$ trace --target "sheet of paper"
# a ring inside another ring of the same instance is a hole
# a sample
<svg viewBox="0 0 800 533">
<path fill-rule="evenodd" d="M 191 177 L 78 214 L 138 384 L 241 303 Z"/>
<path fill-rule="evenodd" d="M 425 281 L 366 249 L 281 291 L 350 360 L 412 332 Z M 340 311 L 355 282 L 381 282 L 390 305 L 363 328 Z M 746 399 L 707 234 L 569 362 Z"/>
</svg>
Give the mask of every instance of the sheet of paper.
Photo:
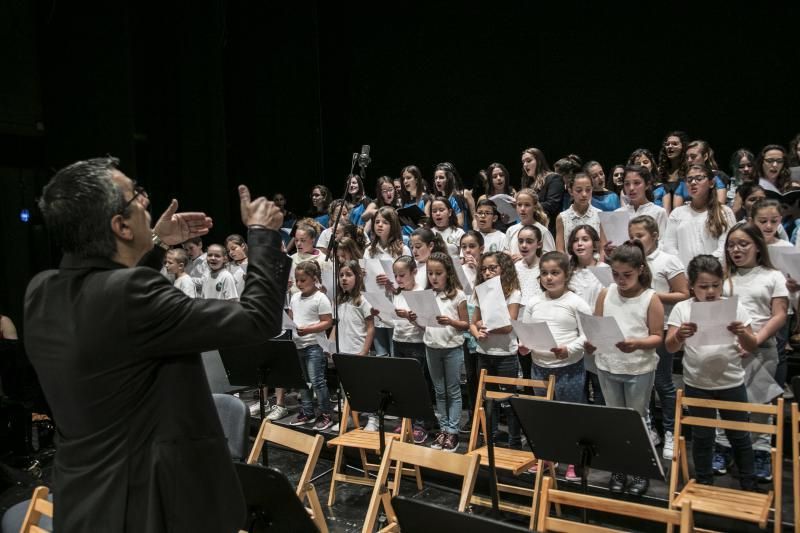
<svg viewBox="0 0 800 533">
<path fill-rule="evenodd" d="M 365 258 L 365 268 L 366 272 L 364 282 L 366 291 L 371 292 L 380 292 L 385 290 L 383 286 L 378 285 L 375 278 L 379 275 L 386 274 L 380 260 L 376 258 Z"/>
<path fill-rule="evenodd" d="M 784 391 L 773 378 L 775 372 L 777 360 L 767 362 L 757 356 L 749 355 L 742 359 L 742 365 L 745 371 L 745 375 L 744 380 L 749 402 L 761 404 L 770 402 L 775 398 L 782 395 Z"/>
<path fill-rule="evenodd" d="M 608 287 L 613 281 L 612 269 L 608 267 L 599 267 L 595 266 L 593 267 L 589 266 L 588 269 L 600 282 L 604 287 Z"/>
<path fill-rule="evenodd" d="M 322 285 L 325 289 L 325 293 L 329 300 L 332 302 L 334 291 L 334 278 L 332 264 L 328 268 L 327 264 L 321 271 L 321 279 Z"/>
<path fill-rule="evenodd" d="M 400 320 L 404 320 L 396 314 L 394 305 L 386 296 L 384 291 L 372 292 L 373 291 L 368 291 L 362 294 L 371 306 L 380 312 L 379 317 L 385 322 Z"/>
<path fill-rule="evenodd" d="M 393 266 L 394 260 L 390 259 L 381 259 L 380 262 L 384 272 L 392 284 L 396 284 L 396 281 L 393 270 Z"/>
<path fill-rule="evenodd" d="M 520 343 L 530 349 L 540 352 L 547 352 L 557 347 L 556 342 L 548 325 L 544 322 L 540 322 L 524 323 L 520 321 L 511 319 L 511 321 L 514 331 L 518 337 Z"/>
<path fill-rule="evenodd" d="M 605 212 L 601 211 L 599 214 L 599 219 L 607 241 L 611 241 L 616 245 L 620 245 L 629 239 L 628 225 L 630 218 L 630 213 L 626 211 L 619 211 Z"/>
<path fill-rule="evenodd" d="M 518 217 L 516 210 L 516 204 L 514 198 L 506 194 L 499 194 L 488 198 L 496 204 L 499 214 L 507 216 L 512 221 L 517 219 Z"/>
<path fill-rule="evenodd" d="M 699 302 L 695 301 L 691 302 L 690 322 L 697 324 L 697 333 L 686 339 L 685 344 L 695 347 L 720 345 L 733 343 L 736 339 L 735 335 L 727 329 L 728 325 L 736 320 L 736 314 L 738 295 L 730 298 L 709 302 Z"/>
<path fill-rule="evenodd" d="M 461 283 L 463 290 L 466 295 L 471 295 L 473 291 L 472 284 L 463 268 L 460 257 L 457 255 L 451 255 L 456 273 L 460 283 Z"/>
<path fill-rule="evenodd" d="M 409 307 L 413 310 L 417 317 L 416 321 L 419 326 L 428 327 L 445 327 L 438 323 L 436 319 L 441 313 L 434 291 L 430 289 L 419 291 L 405 291 L 403 294 Z"/>
<path fill-rule="evenodd" d="M 617 322 L 614 317 L 599 317 L 579 312 L 579 322 L 588 342 L 595 346 L 599 352 L 608 353 L 616 351 L 616 344 L 623 341 L 624 337 Z"/>
<path fill-rule="evenodd" d="M 481 318 L 484 325 L 489 331 L 507 326 L 511 324 L 511 320 L 507 305 L 503 293 L 499 275 L 476 286 L 474 289 L 477 296 L 481 313 Z"/>
<path fill-rule="evenodd" d="M 289 316 L 285 310 L 282 314 L 282 329 L 286 330 L 290 330 L 294 333 L 296 333 L 297 325 Z"/>
<path fill-rule="evenodd" d="M 796 280 L 800 281 L 800 250 L 795 247 L 781 247 L 771 246 L 768 249 L 770 259 L 774 266 L 785 275 L 789 276 Z"/>
</svg>

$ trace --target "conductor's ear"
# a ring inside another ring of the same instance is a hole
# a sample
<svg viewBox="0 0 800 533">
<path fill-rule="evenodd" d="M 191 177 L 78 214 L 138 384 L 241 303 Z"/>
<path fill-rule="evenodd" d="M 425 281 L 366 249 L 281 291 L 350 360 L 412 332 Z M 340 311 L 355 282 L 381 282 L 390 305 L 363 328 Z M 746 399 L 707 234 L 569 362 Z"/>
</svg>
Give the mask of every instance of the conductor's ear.
<svg viewBox="0 0 800 533">
<path fill-rule="evenodd" d="M 116 237 L 122 240 L 128 241 L 133 239 L 133 233 L 125 218 L 120 214 L 118 214 L 113 216 L 110 223 L 112 231 Z"/>
</svg>

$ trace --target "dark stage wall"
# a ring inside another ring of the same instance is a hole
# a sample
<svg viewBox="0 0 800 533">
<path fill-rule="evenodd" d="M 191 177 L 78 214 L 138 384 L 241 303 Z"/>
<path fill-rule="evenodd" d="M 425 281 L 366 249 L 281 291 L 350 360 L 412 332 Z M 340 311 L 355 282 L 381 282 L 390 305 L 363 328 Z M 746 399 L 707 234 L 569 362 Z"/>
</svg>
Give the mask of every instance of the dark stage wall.
<svg viewBox="0 0 800 533">
<path fill-rule="evenodd" d="M 310 186 L 322 182 L 339 194 L 352 152 L 370 143 L 374 161 L 368 172 L 370 190 L 380 174 L 397 175 L 404 164 L 416 163 L 430 177 L 435 162 L 452 160 L 469 183 L 478 169 L 499 160 L 518 176 L 520 150 L 531 145 L 542 147 L 551 163 L 570 151 L 609 164 L 623 161 L 631 150 L 644 145 L 655 152 L 666 130 L 679 128 L 712 143 L 725 167 L 730 153 L 741 145 L 756 150 L 768 142 L 786 143 L 800 128 L 797 94 L 800 53 L 795 36 L 800 9 L 796 3 L 680 2 L 635 6 L 604 2 L 493 2 L 470 7 L 462 3 L 386 3 L 300 2 L 289 5 L 262 1 L 126 2 L 86 5 L 45 0 L 4 0 L 0 5 L 0 180 L 4 183 L 0 227 L 5 254 L 0 308 L 20 322 L 22 290 L 32 274 L 58 261 L 36 219 L 24 227 L 17 217 L 20 207 L 29 206 L 54 169 L 76 159 L 109 153 L 122 157 L 124 169 L 151 190 L 156 213 L 175 195 L 186 209 L 203 209 L 215 217 L 217 225 L 209 241 L 241 229 L 236 213 L 235 184 L 246 181 L 258 193 L 286 192 L 296 212 L 306 211 Z"/>
</svg>

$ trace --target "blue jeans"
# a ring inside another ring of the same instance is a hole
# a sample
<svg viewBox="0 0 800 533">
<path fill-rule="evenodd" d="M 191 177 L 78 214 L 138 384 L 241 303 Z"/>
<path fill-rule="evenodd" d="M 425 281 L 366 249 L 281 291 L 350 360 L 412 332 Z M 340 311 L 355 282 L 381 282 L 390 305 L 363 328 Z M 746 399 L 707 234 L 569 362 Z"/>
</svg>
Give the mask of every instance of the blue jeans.
<svg viewBox="0 0 800 533">
<path fill-rule="evenodd" d="M 426 356 L 429 370 L 435 390 L 437 415 L 441 431 L 450 434 L 458 434 L 460 423 L 462 403 L 460 384 L 460 373 L 463 362 L 463 350 L 461 346 L 450 348 L 439 349 L 426 346 Z"/>
<path fill-rule="evenodd" d="M 633 408 L 644 420 L 655 376 L 655 371 L 639 375 L 613 374 L 598 368 L 598 376 L 605 400 L 606 405 L 613 407 L 626 407 Z"/>
<path fill-rule="evenodd" d="M 705 484 L 713 484 L 714 477 L 712 467 L 713 454 L 715 437 L 715 427 L 692 426 L 692 451 L 697 482 Z M 733 449 L 733 454 L 740 476 L 740 486 L 747 491 L 755 488 L 756 484 L 754 473 L 754 454 L 750 434 L 744 431 L 724 430 Z M 710 390 L 700 389 L 685 385 L 685 393 L 687 397 L 737 402 L 748 402 L 747 393 L 744 385 L 722 390 Z M 734 421 L 749 422 L 748 412 L 720 410 L 719 414 L 722 419 Z M 689 406 L 689 410 L 692 417 L 716 418 L 716 409 Z"/>
<path fill-rule="evenodd" d="M 490 355 L 478 353 L 480 370 L 486 369 L 488 375 L 493 376 L 517 378 L 518 374 L 518 354 L 502 355 Z M 509 447 L 519 447 L 521 443 L 521 426 L 508 400 L 500 402 L 495 401 L 493 411 L 491 415 L 491 430 L 493 435 L 497 433 L 498 421 L 501 409 L 506 412 L 509 438 L 508 443 Z M 497 390 L 511 394 L 516 393 L 516 387 L 508 385 L 487 384 L 487 390 Z"/>
<path fill-rule="evenodd" d="M 657 349 L 659 360 L 655 375 L 654 388 L 660 399 L 662 412 L 662 423 L 664 432 L 674 432 L 674 426 L 676 395 L 676 389 L 672 379 L 673 353 L 667 351 L 663 342 Z"/>
<path fill-rule="evenodd" d="M 577 403 L 586 403 L 584 383 L 585 379 L 585 368 L 583 358 L 578 361 L 566 366 L 553 368 L 543 367 L 533 364 L 533 375 L 536 380 L 547 380 L 551 374 L 556 376 L 554 400 Z"/>
<path fill-rule="evenodd" d="M 305 348 L 301 348 L 297 350 L 303 372 L 304 379 L 309 383 L 316 393 L 320 411 L 325 414 L 330 414 L 332 410 L 327 386 L 326 377 L 327 361 L 321 346 L 315 344 Z M 311 391 L 307 388 L 300 389 L 301 399 L 301 408 L 303 413 L 310 417 L 314 417 L 315 413 Z"/>
<path fill-rule="evenodd" d="M 588 390 L 591 385 L 592 388 L 594 401 L 593 402 L 594 405 L 606 405 L 599 379 L 597 373 L 592 371 L 587 370 L 586 372 L 584 388 L 584 394 L 588 396 Z"/>
</svg>

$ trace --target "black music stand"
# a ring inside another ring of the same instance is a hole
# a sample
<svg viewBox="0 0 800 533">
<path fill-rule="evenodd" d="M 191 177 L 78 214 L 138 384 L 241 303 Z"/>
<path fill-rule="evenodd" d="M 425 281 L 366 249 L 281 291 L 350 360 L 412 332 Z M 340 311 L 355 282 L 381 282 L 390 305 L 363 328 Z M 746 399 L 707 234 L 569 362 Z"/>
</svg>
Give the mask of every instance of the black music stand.
<svg viewBox="0 0 800 533">
<path fill-rule="evenodd" d="M 352 408 L 357 411 L 376 413 L 379 419 L 380 455 L 385 451 L 384 420 L 385 415 L 414 419 L 429 419 L 433 417 L 433 410 L 426 382 L 421 365 L 416 359 L 362 356 L 341 354 L 334 354 L 333 359 L 346 396 Z"/>
<path fill-rule="evenodd" d="M 318 530 L 286 476 L 276 469 L 241 463 L 234 463 L 245 498 L 248 510 L 248 516 L 243 528 L 252 533 L 290 531 L 304 533 L 318 533 Z"/>
<path fill-rule="evenodd" d="M 800 375 L 797 375 L 792 378 L 791 383 L 792 390 L 794 395 L 795 402 L 800 402 Z"/>
<path fill-rule="evenodd" d="M 397 515 L 399 525 L 403 531 L 447 530 L 462 533 L 484 533 L 488 531 L 495 533 L 513 533 L 528 532 L 528 529 L 520 527 L 483 516 L 467 513 L 462 513 L 452 509 L 445 508 L 421 501 L 401 496 L 397 496 L 392 499 L 392 507 Z"/>
<path fill-rule="evenodd" d="M 517 415 L 530 447 L 536 457 L 547 461 L 581 465 L 581 485 L 585 494 L 588 490 L 588 477 L 590 468 L 616 472 L 622 472 L 665 481 L 664 472 L 641 416 L 634 409 L 554 401 L 542 401 L 520 398 L 510 398 L 511 405 Z M 583 519 L 587 522 L 587 512 L 584 508 Z M 579 423 L 564 423 L 564 421 L 579 421 Z"/>
</svg>

